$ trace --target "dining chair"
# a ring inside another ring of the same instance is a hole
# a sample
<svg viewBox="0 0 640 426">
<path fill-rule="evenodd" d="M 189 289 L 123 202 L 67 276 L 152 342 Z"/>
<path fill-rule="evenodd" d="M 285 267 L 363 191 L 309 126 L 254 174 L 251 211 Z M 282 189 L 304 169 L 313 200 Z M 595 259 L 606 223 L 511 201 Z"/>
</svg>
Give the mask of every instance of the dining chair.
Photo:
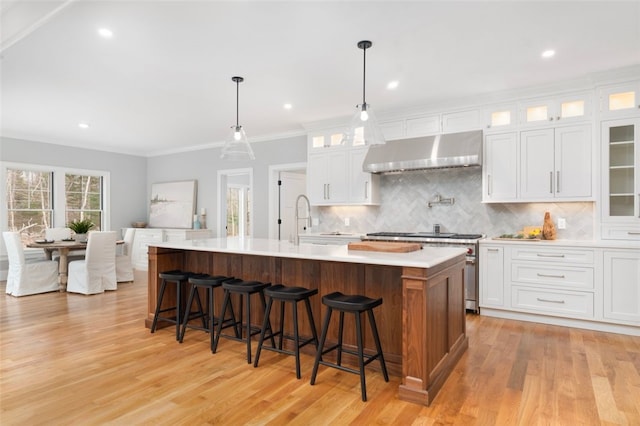
<svg viewBox="0 0 640 426">
<path fill-rule="evenodd" d="M 68 271 L 67 292 L 71 292 L 85 294 L 93 294 L 102 293 L 106 290 L 117 290 L 116 271 L 116 231 L 93 231 L 88 233 L 88 239 L 85 259 L 69 262 Z"/>
<path fill-rule="evenodd" d="M 132 263 L 133 242 L 135 234 L 135 228 L 128 228 L 125 233 L 124 238 L 124 244 L 120 245 L 121 249 L 121 253 L 116 255 L 116 278 L 117 282 L 130 282 L 134 280 L 134 275 Z"/>
<path fill-rule="evenodd" d="M 57 262 L 50 260 L 32 259 L 26 260 L 20 234 L 17 232 L 3 232 L 3 237 L 7 251 L 9 266 L 6 285 L 6 293 L 15 296 L 22 296 L 49 292 L 58 291 L 59 287 L 58 278 L 58 266 Z"/>
<path fill-rule="evenodd" d="M 58 227 L 54 228 L 45 228 L 45 239 L 50 240 L 59 241 L 71 238 L 71 229 L 67 227 L 61 228 L 63 227 Z"/>
<path fill-rule="evenodd" d="M 45 228 L 45 239 L 50 240 L 59 241 L 71 239 L 72 235 L 71 229 L 67 227 L 58 227 L 54 228 Z M 84 259 L 86 253 L 85 250 L 79 249 L 81 250 L 71 250 L 68 254 L 68 261 L 76 260 L 80 260 Z M 52 260 L 57 261 L 59 260 L 59 254 L 55 251 L 52 255 Z"/>
</svg>

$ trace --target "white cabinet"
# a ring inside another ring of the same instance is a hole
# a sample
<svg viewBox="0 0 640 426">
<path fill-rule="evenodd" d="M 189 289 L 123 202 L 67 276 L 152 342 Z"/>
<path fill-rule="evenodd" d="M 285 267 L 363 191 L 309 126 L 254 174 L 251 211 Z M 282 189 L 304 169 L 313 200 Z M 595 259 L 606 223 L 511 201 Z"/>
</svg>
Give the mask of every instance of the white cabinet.
<svg viewBox="0 0 640 426">
<path fill-rule="evenodd" d="M 504 247 L 495 245 L 484 245 L 480 247 L 480 282 L 479 286 L 480 290 L 480 307 L 503 307 L 505 298 L 504 273 L 505 268 L 504 259 Z"/>
<path fill-rule="evenodd" d="M 637 325 L 640 325 L 640 250 L 618 250 L 608 249 L 603 252 L 604 268 L 604 317 L 609 319 L 622 321 Z"/>
<path fill-rule="evenodd" d="M 505 202 L 517 200 L 517 177 L 518 151 L 517 134 L 513 132 L 502 134 L 490 134 L 485 137 L 484 151 L 483 178 L 483 202 Z"/>
<path fill-rule="evenodd" d="M 524 127 L 541 125 L 548 126 L 549 122 L 553 122 L 557 126 L 562 124 L 588 120 L 592 114 L 592 95 L 588 92 L 581 92 L 554 97 L 525 100 L 519 103 L 519 124 Z"/>
<path fill-rule="evenodd" d="M 313 154 L 308 156 L 307 171 L 307 187 L 311 205 L 331 205 L 339 203 L 344 203 L 347 201 L 348 187 L 346 183 L 348 179 L 347 162 L 347 149 L 338 149 L 336 150 L 327 150 L 326 152 Z"/>
<path fill-rule="evenodd" d="M 462 132 L 472 130 L 477 130 L 482 128 L 480 111 L 477 109 L 473 109 L 469 110 L 442 114 L 442 133 L 449 133 Z"/>
<path fill-rule="evenodd" d="M 437 134 L 441 132 L 440 114 L 435 115 L 421 116 L 416 117 L 407 118 L 405 122 L 405 138 L 409 138 L 432 135 Z"/>
<path fill-rule="evenodd" d="M 360 148 L 358 149 L 353 149 L 348 152 L 348 165 L 350 173 L 349 186 L 348 185 L 349 192 L 348 199 L 350 203 L 361 204 L 379 204 L 380 200 L 379 187 L 379 175 L 362 171 L 363 162 L 368 150 L 367 148 Z"/>
<path fill-rule="evenodd" d="M 520 134 L 520 191 L 519 195 L 522 201 L 564 200 L 568 201 L 587 200 L 592 199 L 592 155 L 593 145 L 591 139 L 591 129 L 590 125 L 575 126 L 525 131 Z"/>
<path fill-rule="evenodd" d="M 640 116 L 640 80 L 625 83 L 606 86 L 599 88 L 598 93 L 600 109 L 600 118 L 616 118 L 632 116 L 636 117 Z"/>
<path fill-rule="evenodd" d="M 480 240 L 480 312 L 484 315 L 622 333 L 640 336 L 640 249 L 626 243 L 615 244 L 568 241 L 536 242 Z"/>
<path fill-rule="evenodd" d="M 380 126 L 386 140 L 393 140 L 434 135 L 442 133 L 453 133 L 480 129 L 483 127 L 482 122 L 482 115 L 480 109 L 471 109 L 462 111 L 447 112 L 440 114 L 428 114 L 408 117 L 400 119 L 381 121 Z"/>
<path fill-rule="evenodd" d="M 602 239 L 613 239 L 640 240 L 640 118 L 630 118 L 618 120 L 602 121 L 602 177 Z"/>
<path fill-rule="evenodd" d="M 171 229 L 149 228 L 136 228 L 132 248 L 132 263 L 135 269 L 144 270 L 148 270 L 148 246 L 155 243 L 168 242 L 172 242 L 188 240 L 213 238 L 213 230 L 203 229 L 196 230 L 194 229 Z"/>
<path fill-rule="evenodd" d="M 311 205 L 320 206 L 343 205 L 370 205 L 379 203 L 379 176 L 364 172 L 361 167 L 369 147 L 359 146 L 344 146 L 340 144 L 330 145 L 321 145 L 322 140 L 336 140 L 341 133 L 337 131 L 328 131 L 321 134 L 309 135 L 309 145 L 313 145 L 313 138 L 317 138 L 317 148 L 310 148 L 307 160 L 307 192 Z M 324 139 L 320 138 L 324 134 Z"/>
<path fill-rule="evenodd" d="M 485 133 L 502 132 L 516 128 L 518 123 L 517 110 L 517 104 L 503 104 L 501 105 L 493 105 L 484 109 L 483 114 L 482 123 Z"/>
</svg>

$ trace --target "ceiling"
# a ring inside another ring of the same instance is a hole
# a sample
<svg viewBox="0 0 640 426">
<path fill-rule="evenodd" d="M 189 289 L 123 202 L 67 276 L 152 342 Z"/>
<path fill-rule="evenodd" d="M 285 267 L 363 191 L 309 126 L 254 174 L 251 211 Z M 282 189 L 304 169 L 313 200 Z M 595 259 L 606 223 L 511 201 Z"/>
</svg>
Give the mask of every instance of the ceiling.
<svg viewBox="0 0 640 426">
<path fill-rule="evenodd" d="M 526 87 L 553 84 L 612 69 L 640 64 L 640 1 L 547 2 L 543 1 L 428 1 L 399 2 L 299 1 L 118 1 L 50 0 L 45 2 L 2 0 L 1 136 L 147 156 L 200 148 L 222 142 L 236 120 L 236 86 L 230 78 L 236 74 L 246 79 L 240 86 L 239 122 L 246 130 L 250 142 L 305 133 L 302 124 L 350 116 L 362 98 L 362 51 L 355 46 L 363 38 L 374 42 L 367 52 L 367 100 L 380 115 Z M 96 33 L 102 26 L 113 30 L 113 37 L 105 40 Z M 557 53 L 552 59 L 541 59 L 541 51 L 554 48 Z M 400 82 L 396 90 L 386 89 L 392 79 Z M 79 121 L 91 125 L 86 130 L 78 127 Z M 284 110 L 284 103 L 292 103 L 292 109 Z"/>
</svg>

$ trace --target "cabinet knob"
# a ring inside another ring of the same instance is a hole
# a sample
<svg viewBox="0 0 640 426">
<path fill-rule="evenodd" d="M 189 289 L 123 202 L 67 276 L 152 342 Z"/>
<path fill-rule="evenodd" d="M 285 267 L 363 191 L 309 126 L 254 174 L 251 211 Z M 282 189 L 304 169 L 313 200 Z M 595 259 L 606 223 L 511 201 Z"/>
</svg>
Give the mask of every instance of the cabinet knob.
<svg viewBox="0 0 640 426">
<path fill-rule="evenodd" d="M 553 117 L 549 117 L 549 121 L 553 121 L 555 119 Z"/>
<path fill-rule="evenodd" d="M 557 115 L 556 120 L 560 120 L 561 118 L 562 117 L 558 116 Z"/>
<path fill-rule="evenodd" d="M 490 128 L 491 128 L 491 125 L 489 124 L 485 127 Z M 639 107 L 640 109 L 640 106 Z"/>
</svg>

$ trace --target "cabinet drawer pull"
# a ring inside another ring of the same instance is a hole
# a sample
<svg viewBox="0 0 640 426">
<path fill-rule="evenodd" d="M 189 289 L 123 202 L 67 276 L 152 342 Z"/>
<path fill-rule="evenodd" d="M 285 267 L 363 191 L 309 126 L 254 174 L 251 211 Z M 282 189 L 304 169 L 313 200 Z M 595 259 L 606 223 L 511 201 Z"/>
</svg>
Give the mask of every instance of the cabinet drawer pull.
<svg viewBox="0 0 640 426">
<path fill-rule="evenodd" d="M 566 302 L 563 300 L 553 300 L 549 299 L 537 298 L 538 301 L 545 302 L 554 303 L 563 304 Z"/>
<path fill-rule="evenodd" d="M 628 235 L 640 235 L 640 232 L 638 232 L 628 231 Z"/>
<path fill-rule="evenodd" d="M 497 248 L 488 248 L 487 251 L 493 252 L 497 252 L 500 250 Z"/>
<path fill-rule="evenodd" d="M 556 174 L 556 192 L 559 193 L 560 193 L 560 171 L 557 171 Z"/>
<path fill-rule="evenodd" d="M 537 256 L 540 257 L 548 257 L 559 258 L 563 258 L 566 256 L 563 254 L 543 254 L 537 253 Z"/>
<path fill-rule="evenodd" d="M 541 277 L 557 278 L 561 278 L 564 279 L 565 277 L 564 275 L 560 275 L 546 274 L 537 273 L 538 276 Z"/>
<path fill-rule="evenodd" d="M 549 181 L 550 185 L 549 190 L 550 193 L 553 193 L 553 171 L 550 171 L 550 176 Z"/>
</svg>

